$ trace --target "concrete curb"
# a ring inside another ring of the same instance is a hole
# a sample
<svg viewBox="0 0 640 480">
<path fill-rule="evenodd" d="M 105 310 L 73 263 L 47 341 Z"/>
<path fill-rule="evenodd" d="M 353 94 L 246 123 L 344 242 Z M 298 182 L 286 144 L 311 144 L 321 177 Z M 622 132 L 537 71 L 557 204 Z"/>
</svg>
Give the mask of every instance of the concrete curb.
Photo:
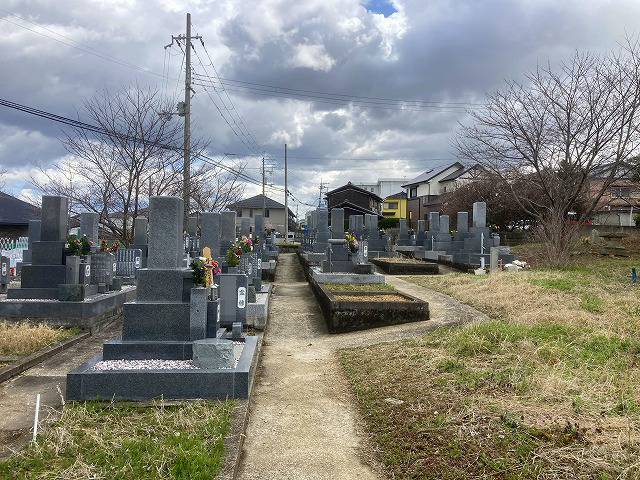
<svg viewBox="0 0 640 480">
<path fill-rule="evenodd" d="M 73 337 L 58 344 L 46 348 L 26 357 L 15 364 L 10 365 L 0 370 L 0 383 L 5 381 L 46 360 L 85 339 L 91 336 L 91 332 L 81 332 Z"/>
<path fill-rule="evenodd" d="M 240 399 L 235 399 L 236 407 L 231 415 L 229 422 L 229 429 L 225 438 L 224 452 L 220 474 L 216 478 L 222 480 L 236 480 L 242 456 L 244 442 L 246 429 L 248 424 L 251 401 L 253 394 L 253 389 L 258 372 L 261 365 L 261 360 L 264 335 L 262 332 L 257 343 L 256 352 L 257 357 L 253 373 L 250 377 L 250 395 L 246 400 Z"/>
</svg>

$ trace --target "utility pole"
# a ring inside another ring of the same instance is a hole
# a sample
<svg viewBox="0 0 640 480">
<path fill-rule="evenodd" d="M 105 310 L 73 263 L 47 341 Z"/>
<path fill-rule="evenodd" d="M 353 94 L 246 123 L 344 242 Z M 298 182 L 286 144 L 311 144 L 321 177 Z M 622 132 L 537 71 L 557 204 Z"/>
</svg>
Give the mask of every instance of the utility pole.
<svg viewBox="0 0 640 480">
<path fill-rule="evenodd" d="M 185 96 L 184 102 L 179 102 L 177 108 L 179 116 L 184 116 L 183 170 L 183 190 L 184 212 L 184 220 L 185 226 L 190 213 L 189 202 L 190 204 L 190 104 L 191 94 L 193 90 L 191 86 L 191 50 L 192 46 L 191 41 L 194 39 L 201 39 L 201 36 L 191 36 L 191 15 L 187 12 L 186 23 L 186 35 L 172 36 L 172 43 L 165 48 L 169 47 L 175 41 L 179 42 L 184 40 L 185 46 Z"/>
<path fill-rule="evenodd" d="M 285 174 L 284 178 L 285 196 L 285 242 L 288 242 L 288 230 L 289 226 L 288 221 L 288 193 L 287 184 L 288 186 L 287 180 L 288 168 L 287 147 L 287 143 L 284 146 L 284 160 Z"/>
<path fill-rule="evenodd" d="M 324 184 L 321 178 L 321 181 L 319 191 L 319 196 L 318 207 L 319 209 L 322 205 L 322 192 L 325 190 L 329 191 L 328 190 L 328 184 Z"/>
<path fill-rule="evenodd" d="M 265 186 L 266 181 L 265 176 L 265 159 L 263 155 L 262 160 L 262 192 L 263 200 L 262 209 L 263 223 L 265 220 L 266 205 Z M 263 236 L 263 232 L 259 232 L 259 235 Z"/>
</svg>

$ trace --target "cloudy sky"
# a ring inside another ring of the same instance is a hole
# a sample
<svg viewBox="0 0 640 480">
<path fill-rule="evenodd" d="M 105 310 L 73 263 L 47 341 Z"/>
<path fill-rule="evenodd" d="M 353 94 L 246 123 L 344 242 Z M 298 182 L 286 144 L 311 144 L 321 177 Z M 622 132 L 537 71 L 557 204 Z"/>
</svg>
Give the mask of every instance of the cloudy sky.
<svg viewBox="0 0 640 480">
<path fill-rule="evenodd" d="M 637 33 L 640 4 L 637 0 L 222 0 L 211 1 L 153 0 L 4 0 L 1 4 L 0 64 L 2 68 L 0 98 L 74 119 L 82 100 L 106 88 L 113 91 L 136 82 L 158 88 L 177 101 L 183 94 L 182 51 L 176 46 L 164 49 L 174 35 L 184 34 L 187 11 L 192 14 L 193 34 L 202 35 L 205 47 L 196 41 L 193 62 L 195 96 L 192 101 L 194 134 L 211 139 L 210 156 L 222 160 L 224 152 L 247 160 L 247 174 L 258 179 L 262 151 L 274 166 L 269 182 L 283 186 L 284 143 L 288 144 L 290 189 L 296 200 L 317 204 L 320 182 L 328 183 L 331 190 L 347 182 L 374 182 L 379 178 L 410 178 L 431 167 L 457 160 L 450 142 L 459 122 L 466 122 L 466 111 L 482 102 L 485 93 L 500 87 L 506 79 L 517 79 L 539 62 L 557 62 L 570 56 L 576 49 L 602 52 L 615 48 L 625 34 Z M 8 171 L 8 188 L 17 195 L 30 193 L 29 177 L 35 162 L 53 166 L 65 153 L 60 143 L 61 124 L 0 106 L 0 164 Z M 220 97 L 205 82 L 218 81 L 215 72 L 226 86 Z M 283 202 L 283 191 L 273 190 L 268 195 Z M 246 195 L 258 193 L 259 188 L 249 183 Z"/>
</svg>

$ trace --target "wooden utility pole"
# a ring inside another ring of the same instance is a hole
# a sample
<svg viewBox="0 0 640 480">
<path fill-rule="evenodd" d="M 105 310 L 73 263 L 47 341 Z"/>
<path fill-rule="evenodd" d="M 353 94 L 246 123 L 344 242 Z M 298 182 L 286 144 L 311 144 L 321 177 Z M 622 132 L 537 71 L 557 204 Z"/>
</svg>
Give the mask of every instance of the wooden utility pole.
<svg viewBox="0 0 640 480">
<path fill-rule="evenodd" d="M 194 39 L 201 39 L 201 36 L 191 36 L 191 15 L 187 12 L 186 23 L 186 35 L 172 36 L 172 43 L 166 46 L 165 49 L 171 46 L 174 41 L 180 42 L 184 39 L 185 47 L 185 93 L 184 102 L 179 102 L 177 107 L 178 115 L 184 117 L 184 132 L 183 155 L 183 190 L 184 212 L 184 222 L 185 226 L 190 213 L 189 202 L 190 204 L 190 102 L 191 94 L 193 90 L 191 86 L 191 50 L 192 46 L 191 41 Z"/>
<path fill-rule="evenodd" d="M 284 161 L 285 173 L 284 177 L 285 197 L 285 242 L 288 242 L 288 227 L 289 229 L 288 220 L 288 191 L 287 187 L 288 183 L 287 180 L 288 168 L 287 147 L 287 143 L 284 146 Z"/>
<path fill-rule="evenodd" d="M 184 218 L 185 226 L 190 213 L 189 202 L 190 204 L 190 109 L 191 87 L 191 15 L 187 12 L 186 27 L 185 50 L 185 94 L 184 107 L 185 111 L 184 130 L 184 140 L 183 153 L 184 161 L 183 184 Z"/>
<path fill-rule="evenodd" d="M 263 195 L 262 210 L 263 222 L 265 222 L 266 203 L 265 188 L 266 179 L 265 174 L 265 159 L 263 155 L 262 160 L 262 197 Z M 261 231 L 260 233 L 261 237 L 263 234 Z"/>
</svg>

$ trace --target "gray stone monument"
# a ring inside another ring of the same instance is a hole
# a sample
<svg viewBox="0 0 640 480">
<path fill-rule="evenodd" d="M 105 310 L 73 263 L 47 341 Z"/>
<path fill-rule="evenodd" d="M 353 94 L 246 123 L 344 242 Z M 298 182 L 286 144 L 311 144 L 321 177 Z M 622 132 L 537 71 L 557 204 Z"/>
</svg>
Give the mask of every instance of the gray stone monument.
<svg viewBox="0 0 640 480">
<path fill-rule="evenodd" d="M 223 258 L 227 250 L 236 242 L 236 211 L 223 211 L 221 214 L 220 237 L 220 254 Z"/>
<path fill-rule="evenodd" d="M 41 221 L 39 220 L 29 220 L 28 227 L 28 249 L 23 252 L 23 264 L 30 264 L 32 260 L 32 246 L 34 241 L 40 241 Z"/>
<path fill-rule="evenodd" d="M 340 208 L 333 208 L 331 211 L 331 238 L 334 239 L 345 238 L 344 225 L 344 209 Z"/>
<path fill-rule="evenodd" d="M 242 217 L 241 220 L 240 235 L 249 238 L 250 234 L 251 224 L 251 219 L 249 218 Z"/>
<path fill-rule="evenodd" d="M 220 213 L 210 212 L 203 212 L 200 218 L 201 222 L 200 239 L 201 248 L 210 247 L 212 258 L 216 260 L 219 258 L 220 254 L 221 236 L 220 238 L 221 218 Z"/>
<path fill-rule="evenodd" d="M 82 212 L 80 215 L 80 232 L 81 236 L 87 236 L 95 247 L 99 247 L 98 243 L 99 227 L 99 214 L 92 212 Z"/>
</svg>

